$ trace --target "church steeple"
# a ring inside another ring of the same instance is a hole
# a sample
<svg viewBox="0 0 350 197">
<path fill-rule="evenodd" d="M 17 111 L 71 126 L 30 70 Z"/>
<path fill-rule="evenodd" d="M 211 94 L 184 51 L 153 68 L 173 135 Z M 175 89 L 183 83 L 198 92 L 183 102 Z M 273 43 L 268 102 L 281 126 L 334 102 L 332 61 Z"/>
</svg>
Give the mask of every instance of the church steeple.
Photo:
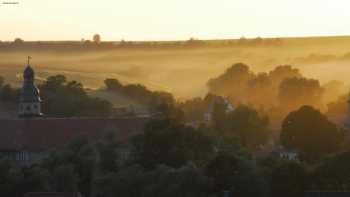
<svg viewBox="0 0 350 197">
<path fill-rule="evenodd" d="M 29 55 L 27 65 L 24 71 L 23 76 L 24 79 L 22 88 L 21 90 L 19 108 L 19 117 L 38 117 L 42 116 L 41 109 L 41 102 L 39 90 L 35 85 L 34 83 L 35 77 L 35 73 L 31 66 L 30 65 L 30 61 L 31 57 Z"/>
</svg>

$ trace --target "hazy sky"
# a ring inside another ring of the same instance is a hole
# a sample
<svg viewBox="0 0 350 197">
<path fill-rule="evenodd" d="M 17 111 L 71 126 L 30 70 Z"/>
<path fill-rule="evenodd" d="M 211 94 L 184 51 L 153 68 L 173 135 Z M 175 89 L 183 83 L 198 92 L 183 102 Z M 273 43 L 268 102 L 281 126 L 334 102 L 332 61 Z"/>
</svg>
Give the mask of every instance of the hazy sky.
<svg viewBox="0 0 350 197">
<path fill-rule="evenodd" d="M 238 38 L 242 36 L 250 37 L 305 36 L 328 35 L 350 35 L 350 0 L 345 0 L 0 0 L 0 40 L 12 40 L 16 37 L 20 37 L 26 40 L 80 40 L 81 38 L 90 39 L 94 33 L 100 33 L 103 40 L 183 40 L 192 37 L 203 39 Z M 4 1 L 18 1 L 18 5 L 11 5 L 3 4 Z"/>
</svg>

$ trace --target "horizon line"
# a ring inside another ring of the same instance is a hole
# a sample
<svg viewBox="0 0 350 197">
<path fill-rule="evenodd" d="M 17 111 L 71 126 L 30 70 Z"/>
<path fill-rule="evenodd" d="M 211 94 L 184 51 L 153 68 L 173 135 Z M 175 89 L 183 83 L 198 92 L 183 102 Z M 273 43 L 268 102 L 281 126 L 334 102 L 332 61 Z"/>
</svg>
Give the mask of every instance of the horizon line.
<svg viewBox="0 0 350 197">
<path fill-rule="evenodd" d="M 193 38 L 196 40 L 207 41 L 215 41 L 234 40 L 238 40 L 242 38 L 249 39 L 263 38 L 264 39 L 277 39 L 275 38 L 284 39 L 297 39 L 318 38 L 329 38 L 346 37 L 350 37 L 350 34 L 344 34 L 340 35 L 318 35 L 296 36 L 246 36 L 227 38 L 206 38 L 202 39 L 198 37 L 194 37 L 189 37 L 188 39 L 169 39 L 152 40 L 154 39 L 146 40 L 139 39 L 131 40 L 124 39 L 116 40 L 111 40 L 107 39 L 105 40 L 101 40 L 102 44 L 104 42 L 120 42 L 124 40 L 124 41 L 129 42 L 184 42 L 189 40 Z M 12 40 L 1 40 L 0 38 L 0 43 L 3 42 L 12 42 L 16 39 L 19 38 L 23 40 L 25 42 L 81 42 L 82 40 L 87 41 L 92 41 L 92 39 L 85 39 L 83 38 L 79 40 L 66 39 L 46 40 L 39 40 L 31 39 L 27 40 L 20 37 L 16 37 Z"/>
</svg>

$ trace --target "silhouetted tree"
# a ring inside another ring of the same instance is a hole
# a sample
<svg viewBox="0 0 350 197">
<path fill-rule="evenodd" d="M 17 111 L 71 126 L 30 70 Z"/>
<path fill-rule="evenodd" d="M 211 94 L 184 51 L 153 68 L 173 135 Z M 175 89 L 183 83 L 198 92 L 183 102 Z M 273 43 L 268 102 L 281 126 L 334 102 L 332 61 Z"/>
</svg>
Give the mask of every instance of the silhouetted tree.
<svg viewBox="0 0 350 197">
<path fill-rule="evenodd" d="M 7 84 L 2 86 L 0 92 L 0 96 L 1 100 L 5 102 L 16 103 L 18 101 L 18 97 L 20 92 L 19 89 L 17 89 L 13 88 L 10 84 Z"/>
<path fill-rule="evenodd" d="M 314 161 L 319 159 L 331 153 L 338 151 L 341 145 L 343 139 L 343 135 L 342 131 L 338 129 L 336 125 L 328 120 L 327 117 L 317 110 L 309 106 L 304 106 L 296 111 L 292 111 L 284 120 L 282 124 L 281 138 L 281 142 L 285 147 L 290 148 L 296 150 L 300 153 L 302 159 L 309 161 Z"/>
<path fill-rule="evenodd" d="M 266 192 L 264 186 L 263 179 L 259 178 L 259 175 L 252 161 L 251 161 L 246 158 L 227 152 L 219 152 L 215 158 L 210 161 L 206 168 L 206 175 L 214 180 L 214 188 L 217 193 L 221 193 L 222 191 L 227 190 L 231 192 L 235 196 L 241 196 L 252 197 L 265 196 Z"/>
<path fill-rule="evenodd" d="M 304 165 L 300 162 L 296 161 L 282 160 L 275 166 L 271 166 L 272 168 L 270 187 L 271 187 L 271 197 L 277 197 L 284 196 L 288 197 L 303 196 L 305 191 L 306 192 L 308 175 Z"/>
<path fill-rule="evenodd" d="M 15 44 L 23 44 L 24 42 L 24 40 L 20 38 L 15 38 L 14 43 Z"/>
<path fill-rule="evenodd" d="M 84 116 L 90 116 L 107 117 L 111 114 L 112 110 L 112 104 L 105 100 L 98 98 L 93 98 L 88 95 L 85 90 L 82 84 L 76 81 L 67 81 L 65 76 L 61 75 L 57 75 L 48 77 L 47 81 L 40 85 L 41 95 L 43 99 L 42 108 L 44 113 L 48 116 L 61 117 Z"/>
<path fill-rule="evenodd" d="M 122 90 L 123 86 L 119 81 L 120 80 L 114 79 L 113 79 L 107 78 L 109 79 L 105 79 L 104 81 L 105 87 L 106 85 L 107 90 L 112 91 L 118 91 Z"/>
<path fill-rule="evenodd" d="M 229 123 L 229 131 L 228 135 L 237 136 L 242 144 L 246 147 L 251 150 L 257 150 L 260 146 L 265 144 L 267 142 L 269 134 L 268 125 L 269 125 L 269 121 L 268 117 L 264 114 L 260 113 L 253 108 L 243 105 L 239 105 L 235 110 L 228 114 L 228 118 L 227 120 Z"/>
<path fill-rule="evenodd" d="M 189 127 L 179 124 L 174 124 L 166 120 L 158 121 L 151 121 L 146 127 L 144 134 L 137 136 L 132 142 L 133 146 L 132 153 L 134 160 L 138 163 L 148 168 L 153 168 L 158 165 L 162 164 L 177 168 L 182 166 L 189 162 L 193 162 L 199 165 L 205 163 L 215 150 L 213 140 L 211 137 L 200 130 Z"/>
<path fill-rule="evenodd" d="M 101 36 L 99 34 L 95 34 L 93 37 L 93 42 L 97 44 L 100 44 L 101 42 Z"/>
<path fill-rule="evenodd" d="M 127 166 L 123 171 L 112 174 L 107 174 L 106 176 L 102 177 L 97 180 L 97 186 L 98 190 L 97 195 L 109 197 L 113 197 L 117 194 L 124 197 L 133 197 L 141 195 L 145 196 L 156 196 L 179 197 L 191 197 L 195 196 L 212 197 L 213 195 L 211 182 L 209 178 L 202 174 L 201 170 L 192 165 L 187 165 L 180 168 L 176 169 L 162 165 L 152 170 L 147 170 L 138 165 Z"/>
<path fill-rule="evenodd" d="M 316 168 L 312 178 L 312 183 L 315 189 L 323 191 L 347 191 L 350 189 L 350 185 L 348 177 L 350 176 L 350 170 L 348 166 L 350 165 L 350 152 L 345 152 L 326 159 Z"/>
</svg>

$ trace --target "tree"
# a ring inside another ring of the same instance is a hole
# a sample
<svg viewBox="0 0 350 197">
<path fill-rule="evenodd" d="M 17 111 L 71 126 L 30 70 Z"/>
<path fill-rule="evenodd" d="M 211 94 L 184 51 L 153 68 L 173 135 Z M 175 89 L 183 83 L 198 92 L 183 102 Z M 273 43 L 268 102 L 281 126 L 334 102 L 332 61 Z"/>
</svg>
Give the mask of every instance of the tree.
<svg viewBox="0 0 350 197">
<path fill-rule="evenodd" d="M 324 191 L 348 191 L 350 188 L 349 175 L 350 177 L 350 171 L 349 167 L 350 163 L 350 152 L 344 152 L 337 155 L 335 155 L 322 161 L 320 165 L 316 168 L 313 174 L 312 184 L 314 189 Z"/>
<path fill-rule="evenodd" d="M 214 189 L 216 193 L 220 193 L 225 190 L 229 190 L 235 196 L 256 197 L 265 195 L 264 186 L 263 180 L 258 177 L 260 177 L 252 161 L 246 159 L 246 158 L 233 154 L 229 152 L 219 152 L 215 158 L 209 162 L 206 168 L 206 175 L 214 180 Z"/>
<path fill-rule="evenodd" d="M 67 81 L 66 77 L 63 75 L 57 75 L 53 76 L 49 76 L 46 81 L 44 85 L 45 85 L 48 90 L 50 90 L 54 91 L 63 86 Z"/>
<path fill-rule="evenodd" d="M 113 131 L 108 131 L 105 136 L 97 142 L 96 146 L 99 157 L 98 165 L 101 172 L 106 173 L 117 172 L 118 168 L 118 162 L 117 164 L 118 154 L 117 150 L 118 145 L 115 134 Z"/>
<path fill-rule="evenodd" d="M 97 161 L 96 153 L 93 147 L 87 139 L 83 138 L 76 138 L 59 150 L 54 150 L 50 152 L 46 158 L 42 161 L 41 166 L 49 171 L 51 179 L 51 186 L 55 190 L 68 191 L 77 190 L 81 192 L 85 196 L 89 196 L 92 191 L 92 186 L 96 169 Z"/>
<path fill-rule="evenodd" d="M 247 82 L 251 79 L 254 78 L 254 74 L 246 64 L 241 63 L 237 63 L 228 68 L 225 73 L 221 75 L 216 78 L 210 79 L 207 84 L 209 88 L 210 93 L 217 94 L 215 95 L 227 96 L 233 98 L 241 96 L 243 95 L 247 86 Z"/>
<path fill-rule="evenodd" d="M 210 179 L 202 173 L 200 169 L 192 165 L 187 165 L 177 169 L 162 165 L 152 170 L 147 170 L 138 165 L 133 165 L 125 168 L 117 173 L 108 174 L 102 177 L 97 180 L 97 195 L 108 197 L 120 196 L 127 197 L 143 196 L 149 196 L 160 197 L 164 196 L 171 197 L 189 197 L 198 196 L 209 197 L 214 196 L 212 190 L 212 185 Z"/>
<path fill-rule="evenodd" d="M 95 34 L 93 37 L 93 42 L 97 44 L 100 44 L 101 42 L 101 36 L 99 34 Z"/>
<path fill-rule="evenodd" d="M 348 108 L 349 102 L 349 95 L 347 94 L 343 94 L 345 95 L 340 95 L 336 100 L 327 104 L 327 115 L 331 115 L 337 117 L 345 117 L 348 115 L 349 111 L 349 106 Z"/>
<path fill-rule="evenodd" d="M 0 162 L 0 193 L 5 196 L 14 196 L 19 195 L 20 192 L 17 190 L 20 185 L 21 180 L 23 179 L 23 175 L 20 170 L 20 168 L 19 168 L 12 163 L 10 161 L 1 159 Z"/>
<path fill-rule="evenodd" d="M 229 123 L 228 121 L 226 108 L 227 108 L 226 104 L 222 102 L 218 101 L 213 101 L 211 114 L 213 127 L 218 131 L 221 132 L 225 132 L 229 127 Z"/>
<path fill-rule="evenodd" d="M 345 82 L 334 80 L 328 82 L 322 86 L 324 90 L 323 101 L 326 103 L 334 101 L 338 99 L 339 95 L 341 95 L 347 92 L 347 89 L 344 83 Z"/>
<path fill-rule="evenodd" d="M 76 173 L 73 165 L 69 164 L 62 164 L 60 165 L 55 167 L 51 175 L 51 178 L 52 190 L 59 192 L 74 192 L 79 191 L 78 188 L 78 177 Z"/>
<path fill-rule="evenodd" d="M 288 115 L 284 120 L 282 124 L 281 138 L 281 142 L 285 147 L 293 149 L 298 151 L 303 159 L 310 161 L 315 161 L 328 154 L 333 153 L 339 150 L 341 143 L 343 139 L 343 134 L 340 129 L 338 129 L 336 125 L 328 120 L 326 116 L 319 111 L 315 109 L 310 106 L 304 106 L 299 109 L 288 114 Z"/>
<path fill-rule="evenodd" d="M 265 115 L 260 113 L 253 108 L 245 105 L 239 105 L 235 110 L 228 114 L 227 120 L 229 124 L 229 130 L 227 134 L 230 135 L 237 136 L 242 144 L 246 147 L 251 150 L 255 150 L 259 148 L 259 146 L 265 144 L 268 138 L 269 133 L 268 130 L 269 118 Z"/>
<path fill-rule="evenodd" d="M 151 110 L 157 110 L 155 111 L 164 113 L 166 109 L 167 110 L 170 109 L 175 112 L 175 109 L 177 113 L 182 113 L 175 106 L 175 100 L 172 94 L 167 92 L 159 91 L 151 91 L 144 86 L 140 84 L 132 84 L 124 85 L 120 83 L 117 79 L 106 79 L 104 82 L 106 87 L 108 91 L 116 93 L 123 94 L 131 99 L 133 99 L 140 103 L 147 105 Z M 176 114 L 179 115 L 181 114 Z"/>
<path fill-rule="evenodd" d="M 282 160 L 275 166 L 271 166 L 272 170 L 270 177 L 271 197 L 278 197 L 282 196 L 289 197 L 303 196 L 307 186 L 307 173 L 305 168 L 303 164 L 296 161 Z"/>
<path fill-rule="evenodd" d="M 274 91 L 273 85 L 276 81 L 272 81 L 270 76 L 266 73 L 258 73 L 255 77 L 247 82 L 248 87 L 247 91 L 247 95 L 245 99 L 249 102 L 253 103 L 258 106 L 271 106 L 276 99 L 274 98 L 275 94 L 275 89 Z"/>
<path fill-rule="evenodd" d="M 0 97 L 2 101 L 6 102 L 10 102 L 13 103 L 17 102 L 19 94 L 20 93 L 18 89 L 16 89 L 12 88 L 10 84 L 5 84 L 5 85 L 1 87 L 0 93 Z"/>
<path fill-rule="evenodd" d="M 4 80 L 5 82 L 4 78 L 5 77 L 0 76 L 0 89 L 4 84 Z"/>
<path fill-rule="evenodd" d="M 21 169 L 23 176 L 20 187 L 22 191 L 20 191 L 24 194 L 28 192 L 41 192 L 50 191 L 50 186 L 49 182 L 50 176 L 48 170 L 40 167 L 40 165 L 32 165 L 30 166 L 25 166 Z"/>
<path fill-rule="evenodd" d="M 273 70 L 269 72 L 269 75 L 271 79 L 274 83 L 275 84 L 277 84 L 277 87 L 275 88 L 278 88 L 278 86 L 284 79 L 293 78 L 302 78 L 302 73 L 301 75 L 300 70 L 289 65 L 280 65 L 282 66 L 278 66 Z"/>
<path fill-rule="evenodd" d="M 172 122 L 172 124 L 181 124 L 185 122 L 184 119 L 184 112 L 179 108 L 173 104 L 171 103 L 167 103 L 166 101 L 162 103 L 160 103 L 158 104 L 156 110 L 160 113 L 162 114 L 163 118 Z"/>
<path fill-rule="evenodd" d="M 252 104 L 255 106 L 267 108 L 268 107 L 275 106 L 279 99 L 279 91 L 283 91 L 279 89 L 282 82 L 283 81 L 290 78 L 303 78 L 299 70 L 287 65 L 278 66 L 273 70 L 269 72 L 255 73 L 250 70 L 249 66 L 242 63 L 238 63 L 233 65 L 222 74 L 215 78 L 209 80 L 207 84 L 210 93 L 211 93 L 229 98 L 231 102 L 235 103 Z M 311 84 L 312 85 L 312 80 L 307 80 L 308 83 L 302 85 L 298 84 L 296 85 L 306 87 Z M 292 99 L 288 100 L 288 94 L 283 101 L 294 101 Z M 290 93 L 290 91 L 286 91 L 286 93 Z M 293 91 L 292 94 L 296 94 Z"/>
<path fill-rule="evenodd" d="M 61 117 L 85 116 L 92 117 L 108 117 L 112 112 L 112 104 L 106 100 L 90 97 L 85 90 L 82 84 L 76 81 L 67 81 L 66 77 L 62 75 L 57 75 L 48 77 L 46 81 L 39 86 L 43 100 L 42 106 L 43 112 L 46 116 Z"/>
<path fill-rule="evenodd" d="M 133 139 L 132 144 L 132 155 L 135 162 L 140 164 L 147 168 L 153 168 L 158 165 L 164 164 L 173 167 L 178 168 L 190 162 L 200 165 L 203 165 L 211 156 L 215 152 L 213 139 L 211 137 L 200 130 L 189 127 L 179 124 L 175 124 L 167 120 L 162 120 L 158 121 L 152 121 L 146 126 L 144 134 L 142 134 Z"/>
<path fill-rule="evenodd" d="M 104 83 L 108 91 L 121 91 L 123 87 L 123 86 L 120 82 L 119 80 L 115 79 L 108 78 L 104 80 Z"/>
<path fill-rule="evenodd" d="M 23 44 L 24 42 L 24 40 L 20 38 L 15 38 L 14 43 L 15 44 Z"/>
<path fill-rule="evenodd" d="M 323 94 L 323 90 L 318 80 L 302 78 L 289 78 L 282 81 L 279 87 L 279 91 L 278 96 L 280 103 L 283 108 L 295 110 L 296 109 L 303 105 L 308 105 L 320 107 Z"/>
</svg>

